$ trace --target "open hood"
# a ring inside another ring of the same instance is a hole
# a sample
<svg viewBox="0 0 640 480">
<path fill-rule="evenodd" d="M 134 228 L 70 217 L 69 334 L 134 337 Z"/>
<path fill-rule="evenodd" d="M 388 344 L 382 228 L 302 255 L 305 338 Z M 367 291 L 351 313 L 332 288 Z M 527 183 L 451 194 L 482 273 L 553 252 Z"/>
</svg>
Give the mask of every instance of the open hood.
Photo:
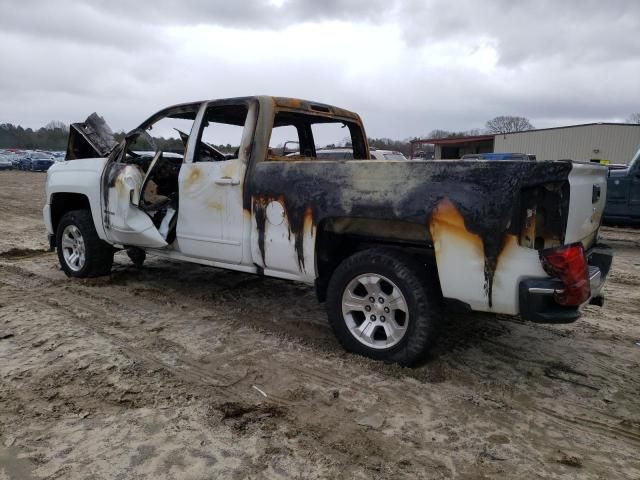
<svg viewBox="0 0 640 480">
<path fill-rule="evenodd" d="M 112 131 L 104 119 L 94 112 L 84 122 L 71 124 L 66 155 L 66 160 L 86 158 L 105 157 L 113 148 L 117 144 Z"/>
</svg>

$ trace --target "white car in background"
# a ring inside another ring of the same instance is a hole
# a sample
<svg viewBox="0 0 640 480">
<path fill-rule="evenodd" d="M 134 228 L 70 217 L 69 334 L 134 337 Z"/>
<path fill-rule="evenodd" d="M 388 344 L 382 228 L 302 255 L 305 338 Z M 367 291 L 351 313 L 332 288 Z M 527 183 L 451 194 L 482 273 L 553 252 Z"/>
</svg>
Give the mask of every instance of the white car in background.
<svg viewBox="0 0 640 480">
<path fill-rule="evenodd" d="M 11 160 L 7 157 L 3 155 L 0 155 L 0 170 L 9 170 L 13 169 L 13 164 Z"/>
<path fill-rule="evenodd" d="M 348 160 L 354 158 L 353 153 L 353 149 L 349 147 L 342 148 L 331 148 L 317 149 L 316 154 L 317 158 L 322 159 L 330 159 L 337 160 L 344 159 Z"/>
<path fill-rule="evenodd" d="M 338 160 L 341 159 L 353 159 L 353 149 L 350 147 L 329 148 L 317 149 L 316 154 L 317 158 Z M 400 151 L 385 150 L 381 150 L 370 147 L 370 157 L 374 160 L 408 160 Z M 289 155 L 292 156 L 299 155 L 299 152 L 295 152 Z"/>
<path fill-rule="evenodd" d="M 345 160 L 353 159 L 353 149 L 350 147 L 334 147 L 332 148 L 324 148 L 316 150 L 316 157 L 320 159 Z M 370 147 L 370 156 L 372 160 L 403 161 L 408 160 L 401 152 L 389 150 L 381 150 Z M 301 155 L 298 151 L 286 155 L 291 157 Z"/>
<path fill-rule="evenodd" d="M 375 149 L 370 147 L 370 155 L 372 159 L 379 160 L 389 160 L 391 161 L 402 160 L 404 161 L 408 159 L 400 152 L 398 151 L 387 150 L 383 150 Z"/>
</svg>

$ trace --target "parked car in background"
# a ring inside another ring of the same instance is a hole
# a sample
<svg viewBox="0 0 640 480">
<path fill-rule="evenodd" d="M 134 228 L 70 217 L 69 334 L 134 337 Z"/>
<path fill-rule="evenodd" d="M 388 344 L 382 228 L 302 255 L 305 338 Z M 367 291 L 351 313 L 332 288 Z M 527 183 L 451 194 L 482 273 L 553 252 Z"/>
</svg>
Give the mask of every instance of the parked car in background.
<svg viewBox="0 0 640 480">
<path fill-rule="evenodd" d="M 32 171 L 47 171 L 55 162 L 54 158 L 50 154 L 42 152 L 33 152 L 30 156 L 30 165 L 28 169 Z"/>
<path fill-rule="evenodd" d="M 535 155 L 519 153 L 484 153 L 480 154 L 467 154 L 462 156 L 462 160 L 485 160 L 489 161 L 496 160 L 520 160 L 535 161 L 536 157 Z"/>
<path fill-rule="evenodd" d="M 372 159 L 381 160 L 408 160 L 401 152 L 397 151 L 386 150 L 382 150 L 370 148 L 370 155 Z"/>
<path fill-rule="evenodd" d="M 23 155 L 21 152 L 18 152 L 9 150 L 5 152 L 1 155 L 11 161 L 13 169 L 17 169 L 20 160 Z"/>
<path fill-rule="evenodd" d="M 17 169 L 20 170 L 30 170 L 31 168 L 31 155 L 29 154 L 25 154 L 18 159 L 17 164 Z"/>
<path fill-rule="evenodd" d="M 0 170 L 9 170 L 13 169 L 13 164 L 9 158 L 5 156 L 0 156 Z"/>
<path fill-rule="evenodd" d="M 411 159 L 414 160 L 433 160 L 435 159 L 435 155 L 433 151 L 424 151 L 420 150 L 412 154 Z"/>
<path fill-rule="evenodd" d="M 346 147 L 344 148 L 335 148 L 317 149 L 316 154 L 317 158 L 324 159 L 353 159 L 353 149 Z"/>
<path fill-rule="evenodd" d="M 317 149 L 316 154 L 317 158 L 337 160 L 344 159 L 346 160 L 354 158 L 353 153 L 353 149 L 350 147 L 339 147 L 335 148 L 329 148 Z M 370 158 L 376 160 L 408 160 L 400 151 L 380 150 L 370 147 Z M 300 155 L 299 152 L 295 152 L 289 155 L 294 156 Z"/>
<path fill-rule="evenodd" d="M 607 168 L 610 170 L 623 170 L 628 168 L 628 165 L 626 164 L 613 163 L 615 164 L 608 163 L 610 164 L 606 164 Z"/>
<path fill-rule="evenodd" d="M 640 221 L 640 148 L 630 163 L 625 169 L 610 169 L 607 184 L 607 198 L 604 213 L 605 220 L 610 221 L 614 221 L 635 222 Z"/>
<path fill-rule="evenodd" d="M 14 169 L 18 169 L 21 157 L 17 154 L 13 154 L 8 157 L 12 163 L 13 170 Z"/>
<path fill-rule="evenodd" d="M 320 159 L 329 159 L 338 160 L 343 159 L 347 160 L 349 159 L 353 159 L 353 149 L 348 147 L 339 147 L 337 148 L 324 148 L 316 150 L 316 157 Z M 301 156 L 300 151 L 294 151 L 285 155 L 288 157 L 297 157 Z M 295 142 L 286 142 L 289 143 L 298 143 L 297 141 Z"/>
</svg>

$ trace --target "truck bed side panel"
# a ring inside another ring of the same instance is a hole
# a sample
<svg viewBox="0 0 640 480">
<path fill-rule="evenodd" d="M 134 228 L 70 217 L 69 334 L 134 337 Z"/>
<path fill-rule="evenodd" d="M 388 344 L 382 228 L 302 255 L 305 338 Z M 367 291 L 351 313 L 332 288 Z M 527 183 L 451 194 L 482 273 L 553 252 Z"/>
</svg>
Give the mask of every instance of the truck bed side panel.
<svg viewBox="0 0 640 480">
<path fill-rule="evenodd" d="M 502 254 L 515 250 L 532 250 L 528 254 L 538 256 L 535 250 L 520 248 L 515 241 L 520 225 L 514 220 L 518 214 L 520 192 L 524 188 L 547 183 L 567 181 L 572 167 L 571 162 L 527 162 L 513 161 L 491 162 L 474 161 L 402 162 L 371 162 L 355 161 L 335 162 L 302 160 L 289 162 L 273 161 L 254 164 L 248 177 L 246 210 L 253 212 L 259 237 L 265 228 L 266 216 L 262 210 L 273 199 L 283 204 L 291 235 L 296 239 L 294 243 L 300 269 L 304 272 L 306 242 L 314 240 L 308 235 L 309 225 L 316 226 L 327 218 L 339 217 L 396 219 L 425 225 L 437 238 L 432 239 L 434 243 L 445 242 L 451 253 L 451 238 L 441 236 L 443 225 L 456 224 L 456 214 L 461 220 L 462 227 L 447 230 L 446 234 L 457 238 L 466 258 L 465 262 L 452 262 L 450 255 L 442 256 L 438 263 L 443 291 L 458 292 L 451 286 L 469 277 L 475 278 L 465 288 L 470 289 L 467 298 L 474 308 L 510 313 L 517 307 L 515 290 L 495 308 L 493 292 Z M 503 276 L 501 283 L 512 281 L 511 276 Z M 265 247 L 262 243 L 259 250 L 264 257 Z M 558 198 L 558 205 L 567 203 Z M 558 197 L 564 194 L 558 190 Z"/>
</svg>

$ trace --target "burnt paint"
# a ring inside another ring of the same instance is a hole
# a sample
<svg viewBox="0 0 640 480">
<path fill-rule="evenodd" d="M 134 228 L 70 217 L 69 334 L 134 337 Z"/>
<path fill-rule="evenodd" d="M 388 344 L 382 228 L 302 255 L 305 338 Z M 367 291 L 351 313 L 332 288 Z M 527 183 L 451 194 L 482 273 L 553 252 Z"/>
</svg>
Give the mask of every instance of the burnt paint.
<svg viewBox="0 0 640 480">
<path fill-rule="evenodd" d="M 258 229 L 258 245 L 263 263 L 266 266 L 265 235 L 267 217 L 266 212 L 268 205 L 272 202 L 278 202 L 283 205 L 285 217 L 287 219 L 289 228 L 288 234 L 289 241 L 294 235 L 294 246 L 297 258 L 298 265 L 301 271 L 305 270 L 304 250 L 303 246 L 305 219 L 312 215 L 311 211 L 308 207 L 300 212 L 298 209 L 288 209 L 286 200 L 283 195 L 277 196 L 268 196 L 260 195 L 253 198 L 253 212 Z"/>
<path fill-rule="evenodd" d="M 297 162 L 262 162 L 255 164 L 247 180 L 245 195 L 250 198 L 259 235 L 258 242 L 264 260 L 265 209 L 269 199 L 280 198 L 285 208 L 291 234 L 295 235 L 295 248 L 301 268 L 304 264 L 303 249 L 305 214 L 311 215 L 312 225 L 317 226 L 326 218 L 345 217 L 372 219 L 394 219 L 428 226 L 435 208 L 443 199 L 448 199 L 462 216 L 466 230 L 481 237 L 484 251 L 485 291 L 491 307 L 493 280 L 499 256 L 505 244 L 507 234 L 517 234 L 520 227 L 518 220 L 520 193 L 522 189 L 553 182 L 566 182 L 571 169 L 571 161 L 544 161 L 532 162 L 510 161 L 491 162 L 481 161 L 444 161 L 374 162 L 364 161 L 334 162 L 305 160 Z M 558 189 L 555 193 L 558 205 L 567 205 L 566 189 Z"/>
<path fill-rule="evenodd" d="M 258 245 L 263 263 L 266 267 L 265 240 L 266 209 L 270 199 L 266 197 L 261 196 L 255 198 L 253 204 L 253 212 L 258 228 Z"/>
</svg>

